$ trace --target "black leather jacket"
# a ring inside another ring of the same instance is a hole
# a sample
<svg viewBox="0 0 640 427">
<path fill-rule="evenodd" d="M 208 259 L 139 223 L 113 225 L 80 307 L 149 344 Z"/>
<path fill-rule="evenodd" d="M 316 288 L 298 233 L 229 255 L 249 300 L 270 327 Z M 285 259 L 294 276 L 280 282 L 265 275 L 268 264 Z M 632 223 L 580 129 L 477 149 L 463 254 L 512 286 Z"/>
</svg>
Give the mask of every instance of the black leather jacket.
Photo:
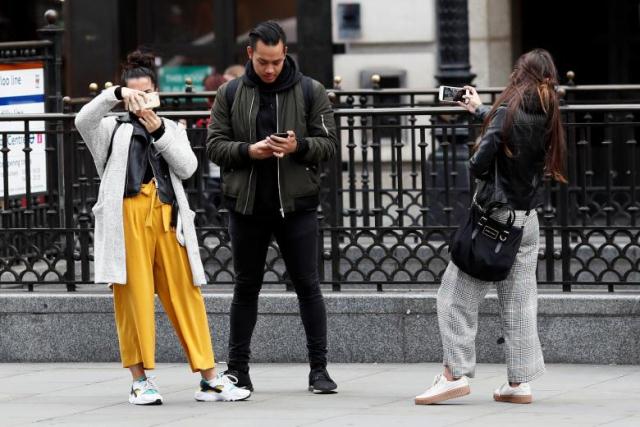
<svg viewBox="0 0 640 427">
<path fill-rule="evenodd" d="M 543 177 L 546 151 L 546 137 L 547 115 L 542 111 L 527 111 L 521 110 L 515 115 L 509 136 L 509 143 L 513 153 L 512 157 L 507 156 L 502 146 L 502 131 L 503 123 L 506 113 L 506 107 L 500 106 L 496 112 L 485 132 L 482 136 L 477 150 L 470 161 L 470 170 L 473 176 L 483 181 L 476 196 L 477 203 L 484 207 L 489 201 L 499 201 L 508 203 L 514 210 L 531 210 L 542 204 L 542 189 L 540 184 Z M 476 117 L 483 120 L 492 108 L 488 106 L 480 106 L 476 111 Z M 496 190 L 494 175 L 495 167 L 493 159 L 497 159 L 498 187 Z"/>
<path fill-rule="evenodd" d="M 127 115 L 116 119 L 121 122 L 130 122 L 133 126 L 133 131 L 131 141 L 129 147 L 127 167 L 125 182 L 124 197 L 132 197 L 139 194 L 142 184 L 148 182 L 154 177 L 156 178 L 159 199 L 164 203 L 169 204 L 173 204 L 175 200 L 175 194 L 171 183 L 168 164 L 152 143 L 152 137 L 146 130 L 141 123 Z"/>
</svg>

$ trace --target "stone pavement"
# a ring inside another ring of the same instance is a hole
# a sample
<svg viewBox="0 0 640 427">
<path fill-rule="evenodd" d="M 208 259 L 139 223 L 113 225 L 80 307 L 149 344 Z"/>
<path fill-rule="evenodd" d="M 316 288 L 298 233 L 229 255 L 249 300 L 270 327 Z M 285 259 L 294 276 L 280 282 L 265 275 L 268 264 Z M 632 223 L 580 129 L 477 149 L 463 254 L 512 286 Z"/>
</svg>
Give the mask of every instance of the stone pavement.
<svg viewBox="0 0 640 427">
<path fill-rule="evenodd" d="M 505 380 L 505 368 L 500 365 L 479 365 L 476 378 L 471 381 L 472 395 L 438 406 L 414 406 L 412 398 L 426 388 L 440 368 L 437 364 L 332 364 L 329 371 L 339 385 L 339 393 L 334 395 L 314 395 L 306 391 L 307 366 L 300 364 L 257 364 L 252 367 L 252 377 L 256 390 L 250 401 L 230 403 L 200 403 L 193 400 L 197 379 L 184 364 L 162 364 L 154 371 L 165 399 L 165 405 L 153 407 L 136 407 L 126 402 L 129 383 L 127 372 L 115 364 L 60 363 L 56 364 L 0 364 L 0 427 L 36 424 L 44 426 L 201 426 L 224 427 L 259 426 L 443 426 L 448 425 L 471 426 L 601 426 L 640 426 L 640 366 L 549 365 L 547 374 L 533 384 L 535 402 L 530 405 L 513 405 L 493 402 L 492 390 Z"/>
</svg>

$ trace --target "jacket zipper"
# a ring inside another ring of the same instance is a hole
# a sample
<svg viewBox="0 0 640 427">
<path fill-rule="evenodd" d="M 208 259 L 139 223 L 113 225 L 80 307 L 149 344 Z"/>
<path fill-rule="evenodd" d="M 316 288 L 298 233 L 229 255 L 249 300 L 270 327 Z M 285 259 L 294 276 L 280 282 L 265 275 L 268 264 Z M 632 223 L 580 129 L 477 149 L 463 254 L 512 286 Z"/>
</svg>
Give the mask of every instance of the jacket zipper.
<svg viewBox="0 0 640 427">
<path fill-rule="evenodd" d="M 246 215 L 249 199 L 251 188 L 252 177 L 254 169 L 253 162 L 252 164 L 249 179 L 245 204 L 243 211 L 242 213 Z M 252 138 L 252 131 L 255 125 L 251 125 L 252 113 L 253 106 L 255 98 L 255 89 L 253 89 L 253 92 L 250 106 L 249 115 L 249 120 L 250 124 L 249 129 L 249 138 L 251 142 L 255 142 Z"/>
<path fill-rule="evenodd" d="M 156 182 L 157 185 L 157 172 L 154 167 L 151 157 L 153 154 L 152 152 L 154 149 L 151 143 L 147 150 L 147 154 L 146 159 L 148 163 L 152 170 L 153 178 Z"/>
<path fill-rule="evenodd" d="M 248 187 L 247 191 L 247 195 L 245 205 L 243 210 L 243 214 L 246 215 L 248 205 L 250 190 L 253 172 L 253 165 L 251 168 L 249 179 Z"/>
<path fill-rule="evenodd" d="M 324 129 L 325 133 L 328 138 L 329 134 L 329 133 L 326 127 L 324 120 L 324 116 L 325 115 L 321 114 L 321 118 L 322 126 Z"/>
<path fill-rule="evenodd" d="M 277 158 L 277 175 L 278 191 L 280 206 L 280 213 L 283 219 L 285 217 L 283 205 L 281 188 L 280 181 L 280 158 Z M 279 121 L 279 112 L 278 99 L 278 95 L 276 92 L 276 133 L 280 132 Z"/>
<path fill-rule="evenodd" d="M 154 166 L 154 162 L 152 161 L 152 157 L 158 157 L 154 155 L 155 146 L 153 146 L 154 138 L 151 139 L 153 140 L 149 145 L 147 151 L 147 160 L 149 167 L 151 167 L 152 172 L 153 176 L 152 181 L 154 181 L 157 191 L 158 189 L 159 190 L 158 182 L 157 178 L 158 174 Z M 158 191 L 157 196 L 159 199 L 159 191 Z M 170 170 L 169 168 L 168 172 L 170 175 Z M 158 154 L 159 158 L 160 154 Z M 170 177 L 169 175 L 169 179 L 170 181 Z"/>
<path fill-rule="evenodd" d="M 129 142 L 128 150 L 127 155 L 127 163 L 125 169 L 125 175 L 124 194 L 126 195 L 127 190 L 128 186 L 128 167 L 129 163 L 131 146 L 131 142 Z"/>
</svg>

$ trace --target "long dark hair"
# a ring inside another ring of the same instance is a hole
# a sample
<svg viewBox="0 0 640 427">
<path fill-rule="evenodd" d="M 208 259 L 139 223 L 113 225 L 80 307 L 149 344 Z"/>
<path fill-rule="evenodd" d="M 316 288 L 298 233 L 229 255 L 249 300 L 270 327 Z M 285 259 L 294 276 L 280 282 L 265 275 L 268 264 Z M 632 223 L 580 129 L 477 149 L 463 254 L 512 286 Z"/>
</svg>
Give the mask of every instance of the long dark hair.
<svg viewBox="0 0 640 427">
<path fill-rule="evenodd" d="M 122 72 L 121 79 L 123 84 L 126 85 L 128 80 L 134 78 L 149 77 L 155 86 L 157 87 L 157 80 L 155 62 L 155 57 L 154 53 L 143 51 L 139 49 L 128 54 L 126 60 L 122 65 Z"/>
<path fill-rule="evenodd" d="M 513 157 L 513 151 L 509 143 L 509 136 L 515 115 L 519 110 L 530 111 L 542 111 L 547 117 L 545 173 L 553 179 L 559 182 L 566 183 L 567 181 L 564 175 L 564 168 L 566 148 L 564 135 L 559 107 L 559 99 L 555 89 L 558 84 L 557 71 L 550 53 L 543 49 L 535 49 L 520 56 L 515 65 L 508 85 L 495 102 L 483 125 L 483 134 L 495 115 L 498 108 L 506 104 L 506 113 L 502 131 L 503 137 L 503 148 L 506 156 Z"/>
</svg>

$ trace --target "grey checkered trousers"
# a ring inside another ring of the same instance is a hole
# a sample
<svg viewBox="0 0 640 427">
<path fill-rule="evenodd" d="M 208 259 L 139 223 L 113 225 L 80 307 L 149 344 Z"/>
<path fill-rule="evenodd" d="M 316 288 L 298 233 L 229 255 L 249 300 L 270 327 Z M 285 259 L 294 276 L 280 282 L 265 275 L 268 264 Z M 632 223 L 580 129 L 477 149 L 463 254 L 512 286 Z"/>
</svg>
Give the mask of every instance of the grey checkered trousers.
<svg viewBox="0 0 640 427">
<path fill-rule="evenodd" d="M 487 282 L 476 279 L 463 272 L 450 261 L 443 276 L 437 296 L 437 309 L 439 325 L 443 346 L 443 364 L 449 368 L 454 377 L 466 376 L 474 377 L 476 363 L 475 344 L 478 322 L 478 307 L 490 288 L 495 284 L 497 290 L 502 326 L 505 342 L 505 357 L 509 382 L 521 383 L 530 382 L 544 373 L 544 362 L 537 327 L 537 289 L 536 272 L 539 243 L 539 224 L 535 211 L 531 211 L 527 217 L 526 211 L 516 211 L 516 226 L 524 225 L 522 241 L 513 267 L 508 277 L 501 282 Z M 506 220 L 507 211 L 498 211 L 494 217 L 502 221 Z"/>
</svg>

